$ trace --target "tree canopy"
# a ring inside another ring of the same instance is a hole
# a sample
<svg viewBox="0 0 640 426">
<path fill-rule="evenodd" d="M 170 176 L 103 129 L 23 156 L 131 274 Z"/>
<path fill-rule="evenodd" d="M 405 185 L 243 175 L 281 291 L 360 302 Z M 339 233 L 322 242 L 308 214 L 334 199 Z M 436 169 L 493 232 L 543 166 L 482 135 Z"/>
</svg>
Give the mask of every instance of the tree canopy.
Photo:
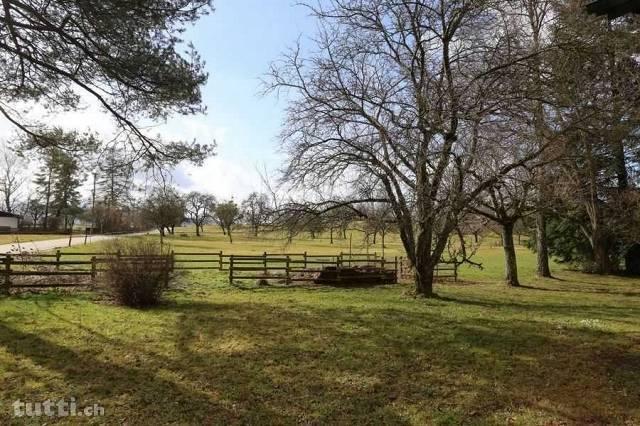
<svg viewBox="0 0 640 426">
<path fill-rule="evenodd" d="M 97 1 L 1 0 L 0 17 L 0 115 L 31 137 L 41 147 L 59 142 L 49 137 L 48 128 L 42 123 L 30 121 L 21 111 L 27 106 L 37 104 L 51 111 L 76 110 L 85 97 L 94 100 L 113 118 L 118 129 L 118 142 L 130 146 L 134 157 L 145 160 L 151 165 L 174 164 L 184 159 L 200 163 L 212 150 L 212 146 L 195 142 L 166 141 L 150 136 L 142 130 L 142 124 L 165 119 L 172 114 L 192 114 L 204 112 L 200 87 L 208 80 L 204 64 L 193 47 L 180 38 L 186 26 L 212 10 L 212 0 L 111 0 Z"/>
</svg>

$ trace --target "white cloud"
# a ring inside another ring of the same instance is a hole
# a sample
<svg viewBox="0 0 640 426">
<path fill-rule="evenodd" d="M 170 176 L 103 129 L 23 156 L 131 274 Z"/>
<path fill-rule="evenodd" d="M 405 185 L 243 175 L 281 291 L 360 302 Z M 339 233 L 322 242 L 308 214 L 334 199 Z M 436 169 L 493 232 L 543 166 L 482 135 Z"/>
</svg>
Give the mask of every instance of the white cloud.
<svg viewBox="0 0 640 426">
<path fill-rule="evenodd" d="M 259 177 L 257 172 L 247 164 L 232 162 L 219 157 L 207 160 L 204 166 L 200 168 L 188 165 L 180 167 L 182 173 L 188 177 L 188 182 L 182 183 L 178 182 L 181 189 L 185 191 L 190 191 L 194 190 L 213 194 L 220 199 L 229 199 L 233 197 L 235 200 L 239 201 L 251 192 L 260 189 L 256 183 L 259 182 Z"/>
<path fill-rule="evenodd" d="M 257 141 L 254 132 L 261 136 L 261 132 L 244 123 L 236 113 L 218 114 L 214 117 L 200 115 L 196 116 L 174 116 L 167 122 L 145 129 L 151 135 L 159 135 L 165 140 L 197 141 L 202 144 L 217 143 L 216 156 L 207 160 L 202 168 L 186 163 L 177 167 L 173 175 L 174 181 L 181 191 L 195 190 L 210 193 L 221 199 L 233 198 L 239 201 L 251 192 L 261 190 L 262 186 L 258 166 L 264 163 L 273 167 L 275 153 L 268 136 Z M 26 120 L 36 120 L 47 124 L 80 131 L 90 130 L 97 133 L 105 140 L 110 140 L 116 135 L 116 127 L 110 115 L 102 111 L 97 103 L 91 99 L 86 99 L 82 109 L 59 113 L 51 113 L 36 104 L 26 116 Z M 0 140 L 8 140 L 17 134 L 16 128 L 0 116 Z M 89 198 L 93 185 L 93 180 L 89 173 L 81 189 L 85 198 Z M 33 162 L 29 167 L 30 172 L 29 181 L 33 181 L 33 172 L 37 167 L 37 163 Z"/>
</svg>

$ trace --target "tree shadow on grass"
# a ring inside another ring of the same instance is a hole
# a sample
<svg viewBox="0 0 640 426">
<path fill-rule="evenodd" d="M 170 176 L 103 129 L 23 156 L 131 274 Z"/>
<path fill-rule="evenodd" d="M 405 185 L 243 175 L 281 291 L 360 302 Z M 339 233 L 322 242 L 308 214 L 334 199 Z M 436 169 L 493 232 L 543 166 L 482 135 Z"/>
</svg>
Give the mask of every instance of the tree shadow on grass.
<svg viewBox="0 0 640 426">
<path fill-rule="evenodd" d="M 224 388 L 243 389 L 235 395 L 240 401 L 248 395 L 257 395 L 291 417 L 322 423 L 341 421 L 358 422 L 372 414 L 390 424 L 400 420 L 396 413 L 416 411 L 420 421 L 431 422 L 435 413 L 451 410 L 462 419 L 476 417 L 487 420 L 497 413 L 513 408 L 537 410 L 553 418 L 582 424 L 614 422 L 627 417 L 640 401 L 638 380 L 627 382 L 630 392 L 623 398 L 611 387 L 611 372 L 620 367 L 615 362 L 623 352 L 630 368 L 640 361 L 640 354 L 626 351 L 625 342 L 608 333 L 591 330 L 553 330 L 539 323 L 508 320 L 477 319 L 452 322 L 435 314 L 423 312 L 408 316 L 406 311 L 373 308 L 329 309 L 281 309 L 265 304 L 224 305 L 197 303 L 180 306 L 180 343 L 183 367 L 189 364 L 202 345 L 217 354 L 237 351 L 235 355 L 210 357 L 217 367 L 207 373 Z M 585 341 L 595 343 L 595 347 L 577 349 Z M 232 375 L 218 376 L 213 371 L 234 371 Z M 290 396 L 296 396 L 299 405 L 289 406 Z M 254 371 L 265 372 L 264 376 L 253 376 Z"/>
<path fill-rule="evenodd" d="M 494 300 L 486 299 L 480 300 L 463 297 L 449 296 L 440 296 L 438 300 L 451 303 L 457 305 L 464 305 L 495 310 L 500 309 L 510 309 L 520 313 L 535 314 L 543 317 L 551 315 L 558 315 L 583 319 L 603 319 L 622 322 L 626 319 L 634 320 L 630 324 L 637 324 L 637 319 L 640 312 L 640 307 L 625 306 L 612 306 L 603 302 L 591 304 L 579 304 L 568 301 L 563 303 L 551 302 L 545 300 L 537 302 L 517 302 L 510 300 Z"/>
<path fill-rule="evenodd" d="M 231 286 L 236 289 L 243 291 L 255 292 L 280 291 L 294 291 L 327 292 L 340 292 L 359 291 L 369 289 L 392 289 L 396 284 L 378 284 L 357 283 L 351 284 L 347 283 L 337 284 L 339 283 L 332 284 L 328 283 L 322 284 L 317 284 L 312 281 L 301 281 L 291 284 L 280 283 L 263 285 L 247 284 L 238 279 L 239 282 L 234 282 Z"/>
<path fill-rule="evenodd" d="M 407 309 L 368 304 L 335 305 L 288 302 L 278 300 L 242 298 L 236 301 L 183 300 L 144 312 L 122 311 L 122 321 L 147 323 L 159 317 L 168 319 L 158 330 L 150 326 L 144 341 L 125 327 L 116 338 L 107 338 L 99 332 L 110 324 L 64 324 L 63 333 L 99 336 L 69 348 L 63 336 L 47 336 L 47 324 L 40 325 L 38 335 L 0 324 L 0 345 L 18 360 L 25 359 L 65 379 L 65 390 L 107 404 L 107 423 L 119 423 L 123 417 L 136 423 L 241 423 L 250 424 L 299 423 L 316 424 L 339 423 L 433 424 L 440 419 L 487 423 L 523 410 L 532 410 L 549 419 L 581 424 L 622 423 L 639 415 L 640 384 L 637 377 L 621 375 L 618 369 L 632 369 L 640 365 L 640 356 L 620 335 L 594 330 L 558 328 L 534 320 L 458 314 L 449 303 L 426 304 L 407 300 Z M 503 309 L 520 309 L 523 304 L 507 305 Z M 456 300 L 454 307 L 464 308 L 464 300 Z M 56 299 L 49 308 L 56 310 Z"/>
<path fill-rule="evenodd" d="M 640 297 L 640 291 L 636 292 L 620 291 L 615 291 L 619 289 L 608 288 L 604 287 L 597 288 L 583 289 L 573 287 L 564 289 L 562 288 L 551 288 L 526 285 L 521 284 L 518 288 L 532 290 L 549 292 L 568 293 L 581 293 L 585 294 L 608 295 L 616 295 L 628 297 Z"/>
<path fill-rule="evenodd" d="M 143 422 L 165 421 L 170 422 L 185 419 L 180 416 L 170 417 L 172 412 L 178 414 L 183 406 L 189 407 L 193 410 L 194 420 L 206 421 L 218 418 L 232 418 L 236 417 L 234 412 L 206 393 L 198 392 L 180 383 L 161 378 L 150 366 L 123 365 L 104 361 L 98 358 L 89 350 L 72 350 L 36 335 L 28 333 L 0 324 L 0 345 L 18 361 L 26 359 L 40 368 L 44 368 L 56 375 L 61 375 L 65 383 L 65 389 L 61 389 L 53 395 L 44 395 L 32 390 L 28 395 L 14 395 L 16 399 L 31 401 L 41 401 L 48 398 L 54 399 L 74 397 L 78 398 L 78 405 L 98 403 L 105 406 L 105 423 L 116 424 L 126 418 Z M 108 403 L 115 400 L 130 408 L 133 412 L 119 413 L 117 407 Z M 162 406 L 163 417 L 158 419 L 158 414 Z M 0 419 L 10 413 L 2 412 Z M 256 405 L 257 410 L 267 409 Z"/>
</svg>

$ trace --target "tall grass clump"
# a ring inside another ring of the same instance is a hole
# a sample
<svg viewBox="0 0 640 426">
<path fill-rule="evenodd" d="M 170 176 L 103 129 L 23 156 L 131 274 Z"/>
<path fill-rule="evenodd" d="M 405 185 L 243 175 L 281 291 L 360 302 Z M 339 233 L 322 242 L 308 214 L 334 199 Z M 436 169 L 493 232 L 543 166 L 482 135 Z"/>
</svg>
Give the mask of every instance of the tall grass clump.
<svg viewBox="0 0 640 426">
<path fill-rule="evenodd" d="M 117 239 L 106 245 L 106 286 L 116 302 L 122 305 L 133 307 L 145 307 L 157 305 L 168 285 L 171 268 L 171 256 L 164 251 L 159 243 L 146 239 Z"/>
</svg>

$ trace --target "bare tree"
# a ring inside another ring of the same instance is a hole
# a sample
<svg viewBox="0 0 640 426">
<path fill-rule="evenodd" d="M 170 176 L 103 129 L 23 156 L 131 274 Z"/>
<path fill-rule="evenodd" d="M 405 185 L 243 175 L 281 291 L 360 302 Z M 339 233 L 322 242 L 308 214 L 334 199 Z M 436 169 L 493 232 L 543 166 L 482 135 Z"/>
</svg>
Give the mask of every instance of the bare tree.
<svg viewBox="0 0 640 426">
<path fill-rule="evenodd" d="M 303 218 L 305 225 L 305 230 L 308 232 L 311 239 L 314 240 L 320 236 L 325 231 L 326 223 L 323 216 L 320 215 L 310 214 L 308 218 Z"/>
<path fill-rule="evenodd" d="M 515 287 L 520 286 L 518 275 L 517 260 L 513 235 L 516 223 L 524 217 L 535 212 L 533 175 L 526 170 L 520 169 L 504 177 L 501 181 L 487 189 L 470 208 L 474 212 L 491 220 L 501 227 L 501 236 L 505 259 L 505 281 L 508 286 Z"/>
<path fill-rule="evenodd" d="M 261 226 L 265 225 L 269 218 L 270 211 L 269 198 L 266 194 L 262 194 L 257 192 L 253 192 L 242 202 L 241 207 L 243 217 L 251 228 L 251 231 L 254 237 L 257 237 Z"/>
<path fill-rule="evenodd" d="M 342 207 L 333 209 L 323 215 L 323 217 L 330 234 L 330 243 L 334 245 L 334 235 L 337 230 L 337 235 L 339 239 L 346 239 L 347 231 L 353 222 L 363 215 L 361 212 L 357 212 L 353 209 L 343 205 Z"/>
<path fill-rule="evenodd" d="M 175 189 L 170 187 L 160 187 L 154 189 L 151 195 L 145 201 L 142 208 L 142 214 L 145 220 L 160 231 L 161 240 L 165 235 L 167 229 L 172 235 L 176 225 L 180 224 L 184 218 L 184 205 L 183 201 Z"/>
<path fill-rule="evenodd" d="M 363 210 L 366 216 L 364 219 L 364 229 L 366 238 L 373 237 L 373 242 L 374 246 L 377 242 L 377 237 L 380 236 L 382 248 L 384 253 L 386 236 L 389 231 L 392 230 L 395 225 L 395 220 L 390 206 L 386 203 L 372 203 L 369 205 L 365 205 Z"/>
<path fill-rule="evenodd" d="M 518 85 L 503 83 L 514 74 L 513 65 L 531 58 L 517 48 L 512 35 L 501 28 L 503 11 L 493 7 L 497 2 L 458 0 L 422 0 L 407 2 L 387 0 L 330 0 L 310 9 L 319 20 L 320 28 L 312 53 L 305 59 L 299 46 L 273 64 L 267 83 L 267 89 L 292 93 L 282 137 L 290 161 L 283 178 L 301 187 L 325 187 L 341 182 L 371 181 L 384 189 L 384 199 L 357 195 L 348 200 L 352 204 L 377 201 L 390 204 L 408 258 L 414 266 L 417 293 L 428 297 L 433 295 L 434 271 L 465 208 L 477 197 L 514 169 L 538 157 L 546 145 L 520 151 L 518 157 L 481 180 L 471 180 L 483 142 L 478 136 L 479 129 L 499 111 L 519 108 Z M 342 207 L 344 202 L 336 202 L 324 210 Z"/>
<path fill-rule="evenodd" d="M 530 111 L 532 127 L 534 131 L 533 140 L 540 146 L 544 145 L 548 133 L 548 119 L 545 106 L 552 97 L 543 95 L 544 88 L 543 79 L 548 75 L 550 66 L 546 56 L 542 54 L 535 54 L 544 50 L 546 44 L 551 41 L 545 41 L 545 33 L 550 33 L 554 15 L 558 12 L 553 10 L 553 2 L 549 0 L 519 0 L 516 9 L 521 11 L 519 24 L 526 29 L 519 33 L 519 39 L 525 49 L 534 54 L 528 66 L 524 71 L 528 76 L 529 101 L 523 105 L 524 109 Z M 551 277 L 551 272 L 549 264 L 549 254 L 546 229 L 547 225 L 547 201 L 549 197 L 548 187 L 549 183 L 545 169 L 541 168 L 537 176 L 537 207 L 535 224 L 536 230 L 537 275 L 541 277 Z"/>
<path fill-rule="evenodd" d="M 24 207 L 22 213 L 23 217 L 29 217 L 31 224 L 31 228 L 36 229 L 40 221 L 44 214 L 45 208 L 45 204 L 33 194 L 29 196 L 24 204 Z"/>
<path fill-rule="evenodd" d="M 2 195 L 5 212 L 13 213 L 21 190 L 26 180 L 25 172 L 26 164 L 16 153 L 6 146 L 0 150 L 0 192 Z"/>
<path fill-rule="evenodd" d="M 196 236 L 200 236 L 204 229 L 204 225 L 212 216 L 216 202 L 215 197 L 211 195 L 193 191 L 184 196 L 184 202 L 185 210 L 189 218 L 194 224 L 196 228 Z"/>
<path fill-rule="evenodd" d="M 229 239 L 230 243 L 233 243 L 232 231 L 234 227 L 238 222 L 242 216 L 241 212 L 236 203 L 233 200 L 222 203 L 219 203 L 215 208 L 215 217 L 219 224 L 225 232 Z"/>
</svg>

